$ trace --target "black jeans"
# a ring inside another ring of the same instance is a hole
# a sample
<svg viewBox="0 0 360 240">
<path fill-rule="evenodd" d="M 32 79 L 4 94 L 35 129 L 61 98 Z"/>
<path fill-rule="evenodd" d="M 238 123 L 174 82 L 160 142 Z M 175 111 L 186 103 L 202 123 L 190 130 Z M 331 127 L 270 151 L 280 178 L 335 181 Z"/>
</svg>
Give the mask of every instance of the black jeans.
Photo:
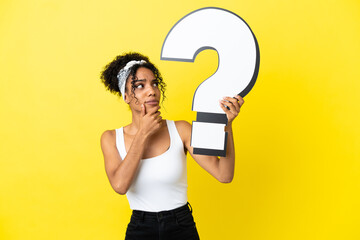
<svg viewBox="0 0 360 240">
<path fill-rule="evenodd" d="M 133 211 L 130 222 L 127 228 L 125 240 L 199 240 L 199 236 L 196 227 L 192 214 L 192 210 L 190 204 L 188 203 L 181 207 L 169 211 L 153 212 L 149 212 L 134 210 Z"/>
</svg>

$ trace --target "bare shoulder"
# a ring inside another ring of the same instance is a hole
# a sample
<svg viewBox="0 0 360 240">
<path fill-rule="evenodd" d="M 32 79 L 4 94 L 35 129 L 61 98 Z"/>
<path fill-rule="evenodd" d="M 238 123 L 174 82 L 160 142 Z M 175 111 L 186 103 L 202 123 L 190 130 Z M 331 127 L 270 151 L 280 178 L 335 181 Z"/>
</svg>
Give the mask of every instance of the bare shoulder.
<svg viewBox="0 0 360 240">
<path fill-rule="evenodd" d="M 101 145 L 103 146 L 108 145 L 106 146 L 115 144 L 116 134 L 115 130 L 106 130 L 106 132 L 105 130 L 101 136 Z"/>
<path fill-rule="evenodd" d="M 191 124 L 188 122 L 184 120 L 178 120 L 180 121 L 175 121 L 176 128 L 179 130 L 184 130 L 191 129 Z"/>
<path fill-rule="evenodd" d="M 181 121 L 175 121 L 175 125 L 181 138 L 184 141 L 182 142 L 187 142 L 190 138 L 191 134 L 191 130 L 192 126 L 190 123 L 184 120 L 179 120 Z"/>
</svg>

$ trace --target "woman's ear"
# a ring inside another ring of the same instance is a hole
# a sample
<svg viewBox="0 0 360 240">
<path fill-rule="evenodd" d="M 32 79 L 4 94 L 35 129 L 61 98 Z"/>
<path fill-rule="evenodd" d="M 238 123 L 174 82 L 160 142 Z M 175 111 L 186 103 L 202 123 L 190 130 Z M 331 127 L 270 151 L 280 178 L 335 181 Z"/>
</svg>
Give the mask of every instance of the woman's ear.
<svg viewBox="0 0 360 240">
<path fill-rule="evenodd" d="M 125 91 L 124 95 L 124 99 L 125 103 L 129 104 L 129 100 L 127 99 L 129 99 L 127 94 Z"/>
</svg>

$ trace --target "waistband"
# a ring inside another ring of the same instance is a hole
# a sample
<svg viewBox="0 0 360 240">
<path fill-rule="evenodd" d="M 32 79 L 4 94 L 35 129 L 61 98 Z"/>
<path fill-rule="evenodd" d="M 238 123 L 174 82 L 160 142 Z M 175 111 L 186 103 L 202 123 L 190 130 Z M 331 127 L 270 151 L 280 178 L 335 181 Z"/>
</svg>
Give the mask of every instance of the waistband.
<svg viewBox="0 0 360 240">
<path fill-rule="evenodd" d="M 184 211 L 192 213 L 192 208 L 189 202 L 188 201 L 185 205 L 171 210 L 167 210 L 158 212 L 150 212 L 138 210 L 134 210 L 132 211 L 133 215 L 138 216 L 142 218 L 145 216 L 157 218 L 157 219 L 162 218 L 165 216 L 175 215 Z"/>
</svg>

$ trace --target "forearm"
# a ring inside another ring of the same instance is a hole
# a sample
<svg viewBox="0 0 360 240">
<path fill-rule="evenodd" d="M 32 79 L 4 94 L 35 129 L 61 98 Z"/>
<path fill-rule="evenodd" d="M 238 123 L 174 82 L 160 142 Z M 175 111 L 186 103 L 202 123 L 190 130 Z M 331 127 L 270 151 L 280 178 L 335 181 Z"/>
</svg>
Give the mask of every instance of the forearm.
<svg viewBox="0 0 360 240">
<path fill-rule="evenodd" d="M 138 167 L 143 155 L 147 140 L 147 136 L 144 135 L 138 132 L 135 137 L 129 149 L 125 158 L 121 163 L 114 173 L 114 177 L 116 184 L 116 188 L 117 192 L 121 194 L 125 194 L 129 188 L 131 184 Z"/>
<path fill-rule="evenodd" d="M 225 157 L 205 156 L 196 155 L 192 154 L 194 158 L 199 164 L 201 166 L 213 176 L 218 180 L 223 183 L 228 183 L 232 181 L 234 175 L 235 159 L 235 152 L 233 136 L 232 125 L 233 120 L 236 118 L 240 111 L 240 108 L 244 102 L 241 96 L 237 95 L 232 98 L 230 97 L 224 97 L 223 100 L 220 100 L 220 106 L 225 113 L 228 120 L 228 123 L 224 130 L 227 132 L 227 138 L 226 155 Z M 188 146 L 190 146 L 189 141 L 188 139 Z"/>
<path fill-rule="evenodd" d="M 235 159 L 235 153 L 233 136 L 232 125 L 230 122 L 225 128 L 225 130 L 227 133 L 227 140 L 226 157 L 220 157 L 219 162 L 219 181 L 223 182 L 224 183 L 230 183 L 232 180 L 234 175 Z"/>
</svg>

